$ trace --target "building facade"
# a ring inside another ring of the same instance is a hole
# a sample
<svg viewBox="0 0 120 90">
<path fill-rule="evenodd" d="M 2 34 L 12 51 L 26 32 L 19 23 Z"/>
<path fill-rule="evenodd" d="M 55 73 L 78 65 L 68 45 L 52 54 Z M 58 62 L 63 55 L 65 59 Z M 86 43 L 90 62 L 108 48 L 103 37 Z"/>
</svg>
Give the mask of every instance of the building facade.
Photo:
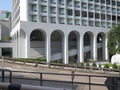
<svg viewBox="0 0 120 90">
<path fill-rule="evenodd" d="M 92 60 L 108 60 L 108 56 L 107 43 L 106 33 L 113 27 L 117 24 L 120 19 L 120 1 L 118 0 L 12 0 L 12 29 L 11 34 L 13 41 L 13 57 L 20 58 L 35 58 L 44 57 L 48 60 L 46 61 L 49 62 L 55 60 L 62 60 L 62 62 L 66 64 L 72 61 L 77 62 L 82 62 Z"/>
<path fill-rule="evenodd" d="M 8 11 L 0 10 L 0 59 L 2 56 L 11 57 L 12 57 L 12 43 L 6 39 L 9 37 L 10 37 L 10 23 L 8 18 L 10 14 L 10 12 Z"/>
</svg>

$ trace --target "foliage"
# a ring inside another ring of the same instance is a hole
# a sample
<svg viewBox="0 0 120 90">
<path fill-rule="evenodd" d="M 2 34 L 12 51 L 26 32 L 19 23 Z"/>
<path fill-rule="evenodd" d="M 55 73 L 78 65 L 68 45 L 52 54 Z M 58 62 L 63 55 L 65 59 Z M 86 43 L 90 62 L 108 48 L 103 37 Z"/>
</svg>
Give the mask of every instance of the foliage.
<svg viewBox="0 0 120 90">
<path fill-rule="evenodd" d="M 84 67 L 85 66 L 84 63 L 82 63 L 79 65 Z"/>
<path fill-rule="evenodd" d="M 46 61 L 46 58 L 17 58 L 17 60 L 26 61 L 24 60 L 28 61 L 26 60 L 33 61 Z"/>
<path fill-rule="evenodd" d="M 115 63 L 112 65 L 113 69 L 118 69 L 118 67 L 116 63 Z"/>
<path fill-rule="evenodd" d="M 89 67 L 91 65 L 89 63 L 85 63 L 87 64 L 85 65 Z"/>
<path fill-rule="evenodd" d="M 94 62 L 93 61 L 92 67 L 97 67 L 97 64 Z"/>
<path fill-rule="evenodd" d="M 108 34 L 107 36 L 108 38 L 108 49 L 110 54 L 113 54 L 120 53 L 120 24 L 116 25 L 118 26 L 112 28 Z"/>
<path fill-rule="evenodd" d="M 8 41 L 10 41 L 12 38 L 13 37 L 7 36 L 4 38 Z"/>
<path fill-rule="evenodd" d="M 105 64 L 104 67 L 105 68 L 109 68 L 109 64 Z"/>
</svg>

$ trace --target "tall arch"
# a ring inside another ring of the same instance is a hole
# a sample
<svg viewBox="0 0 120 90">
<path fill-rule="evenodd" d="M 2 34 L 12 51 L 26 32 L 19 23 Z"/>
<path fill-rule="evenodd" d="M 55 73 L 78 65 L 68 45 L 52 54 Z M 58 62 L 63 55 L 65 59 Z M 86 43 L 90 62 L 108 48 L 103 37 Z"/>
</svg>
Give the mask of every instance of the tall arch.
<svg viewBox="0 0 120 90">
<path fill-rule="evenodd" d="M 103 32 L 99 32 L 101 33 L 98 33 L 97 38 L 97 59 L 100 60 L 104 60 L 105 58 L 105 34 Z"/>
<path fill-rule="evenodd" d="M 80 38 L 79 32 L 75 31 L 71 31 L 69 34 L 68 39 L 68 44 L 69 56 L 68 54 L 69 58 L 69 63 L 76 63 L 78 60 L 78 53 L 79 47 L 78 49 L 79 42 L 78 44 L 79 36 Z"/>
<path fill-rule="evenodd" d="M 64 49 L 63 45 L 64 39 L 64 35 L 62 31 L 60 30 L 56 30 L 52 32 L 51 37 L 51 52 L 52 60 L 58 60 L 58 62 L 63 63 L 63 47 Z"/>
<path fill-rule="evenodd" d="M 94 39 L 93 34 L 92 32 L 86 32 L 84 35 L 84 39 L 83 37 L 84 41 L 84 61 L 90 61 L 88 60 L 93 59 L 93 37 Z"/>
<path fill-rule="evenodd" d="M 43 30 L 39 29 L 36 29 L 32 31 L 30 35 L 30 57 L 34 58 L 45 57 L 45 42 L 46 34 Z"/>
</svg>

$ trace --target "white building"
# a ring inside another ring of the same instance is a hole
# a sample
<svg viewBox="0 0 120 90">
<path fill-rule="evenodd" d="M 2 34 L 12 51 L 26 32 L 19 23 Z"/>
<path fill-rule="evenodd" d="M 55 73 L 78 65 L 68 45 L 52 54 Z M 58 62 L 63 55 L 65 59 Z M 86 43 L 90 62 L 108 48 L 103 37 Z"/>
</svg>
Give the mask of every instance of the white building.
<svg viewBox="0 0 120 90">
<path fill-rule="evenodd" d="M 10 12 L 8 11 L 0 10 L 0 57 L 3 56 L 7 56 L 12 57 L 12 43 L 6 39 L 6 38 L 10 36 L 10 24 L 8 18 L 10 14 Z"/>
<path fill-rule="evenodd" d="M 22 58 L 31 58 L 46 57 L 48 63 L 49 62 L 53 60 L 58 60 L 60 59 L 66 64 L 73 60 L 77 62 L 83 62 L 87 60 L 108 60 L 107 41 L 106 37 L 106 33 L 120 20 L 120 1 L 118 0 L 12 0 L 12 30 L 11 35 L 13 39 L 13 57 Z"/>
</svg>

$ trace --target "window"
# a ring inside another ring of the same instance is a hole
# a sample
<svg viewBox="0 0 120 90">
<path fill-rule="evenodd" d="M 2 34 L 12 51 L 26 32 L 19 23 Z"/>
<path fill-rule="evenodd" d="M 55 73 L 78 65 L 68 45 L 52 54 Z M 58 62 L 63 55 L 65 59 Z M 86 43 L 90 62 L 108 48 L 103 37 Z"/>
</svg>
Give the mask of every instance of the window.
<svg viewBox="0 0 120 90">
<path fill-rule="evenodd" d="M 41 12 L 46 13 L 47 13 L 47 6 L 41 6 Z"/>
<path fill-rule="evenodd" d="M 80 11 L 79 10 L 75 10 L 75 16 L 80 16 Z"/>
<path fill-rule="evenodd" d="M 75 25 L 80 25 L 80 19 L 75 19 Z"/>
<path fill-rule="evenodd" d="M 64 15 L 65 13 L 64 12 L 64 8 L 59 8 L 59 13 L 60 15 Z"/>
<path fill-rule="evenodd" d="M 99 19 L 100 17 L 99 13 L 95 13 L 95 19 Z"/>
<path fill-rule="evenodd" d="M 105 4 L 105 0 L 101 0 L 101 3 L 104 4 Z"/>
<path fill-rule="evenodd" d="M 105 20 L 105 14 L 101 14 L 101 19 Z"/>
<path fill-rule="evenodd" d="M 72 0 L 67 0 L 67 6 L 72 6 Z"/>
<path fill-rule="evenodd" d="M 75 1 L 74 6 L 79 8 L 80 6 L 80 2 L 79 1 Z"/>
<path fill-rule="evenodd" d="M 88 7 L 89 10 L 93 10 L 93 4 L 89 4 Z"/>
<path fill-rule="evenodd" d="M 87 17 L 87 12 L 86 11 L 82 11 L 82 17 Z"/>
<path fill-rule="evenodd" d="M 99 0 L 95 0 L 95 2 L 99 3 Z"/>
<path fill-rule="evenodd" d="M 59 22 L 60 24 L 64 24 L 65 23 L 64 19 L 65 20 L 64 18 L 59 18 Z"/>
<path fill-rule="evenodd" d="M 107 15 L 107 20 L 111 20 L 111 15 Z"/>
<path fill-rule="evenodd" d="M 59 5 L 64 5 L 64 0 L 59 0 Z"/>
<path fill-rule="evenodd" d="M 94 21 L 89 21 L 89 26 L 94 26 Z"/>
<path fill-rule="evenodd" d="M 89 12 L 89 18 L 93 18 L 93 12 Z"/>
<path fill-rule="evenodd" d="M 37 6 L 38 5 L 35 4 L 31 5 L 32 12 L 33 11 L 37 11 Z"/>
<path fill-rule="evenodd" d="M 67 11 L 67 15 L 73 15 L 73 13 L 72 9 L 68 9 Z"/>
<path fill-rule="evenodd" d="M 116 4 L 116 2 L 114 1 L 112 1 L 112 5 L 115 6 Z"/>
<path fill-rule="evenodd" d="M 37 16 L 36 15 L 32 15 L 31 18 L 33 22 L 37 22 Z"/>
<path fill-rule="evenodd" d="M 46 16 L 42 16 L 41 20 L 42 18 L 42 22 L 46 23 L 47 21 L 47 17 Z"/>
<path fill-rule="evenodd" d="M 120 7 L 120 2 L 117 2 L 117 6 Z"/>
<path fill-rule="evenodd" d="M 56 23 L 56 17 L 51 17 L 51 23 Z"/>
<path fill-rule="evenodd" d="M 101 6 L 101 12 L 105 12 L 105 6 Z"/>
<path fill-rule="evenodd" d="M 82 9 L 87 9 L 87 3 L 83 3 L 82 1 L 81 6 L 82 4 Z"/>
<path fill-rule="evenodd" d="M 51 4 L 56 4 L 56 0 L 50 0 Z"/>
<path fill-rule="evenodd" d="M 113 15 L 112 18 L 112 20 L 116 20 L 116 16 Z"/>
<path fill-rule="evenodd" d="M 106 4 L 109 5 L 110 5 L 110 0 L 106 0 Z"/>
<path fill-rule="evenodd" d="M 97 5 L 95 5 L 95 11 L 99 11 L 99 6 Z"/>
<path fill-rule="evenodd" d="M 82 20 L 82 24 L 83 26 L 87 26 L 87 20 Z"/>
<path fill-rule="evenodd" d="M 96 27 L 100 27 L 100 22 L 99 21 L 95 21 L 95 25 Z"/>
<path fill-rule="evenodd" d="M 101 22 L 101 27 L 105 27 L 106 25 L 106 23 L 105 22 Z"/>
<path fill-rule="evenodd" d="M 72 22 L 72 18 L 68 18 L 67 20 L 67 24 L 72 25 L 73 23 Z"/>
<path fill-rule="evenodd" d="M 107 7 L 107 13 L 111 13 L 111 8 L 109 7 Z"/>
<path fill-rule="evenodd" d="M 51 14 L 56 14 L 56 8 L 55 7 L 51 7 Z"/>
</svg>

